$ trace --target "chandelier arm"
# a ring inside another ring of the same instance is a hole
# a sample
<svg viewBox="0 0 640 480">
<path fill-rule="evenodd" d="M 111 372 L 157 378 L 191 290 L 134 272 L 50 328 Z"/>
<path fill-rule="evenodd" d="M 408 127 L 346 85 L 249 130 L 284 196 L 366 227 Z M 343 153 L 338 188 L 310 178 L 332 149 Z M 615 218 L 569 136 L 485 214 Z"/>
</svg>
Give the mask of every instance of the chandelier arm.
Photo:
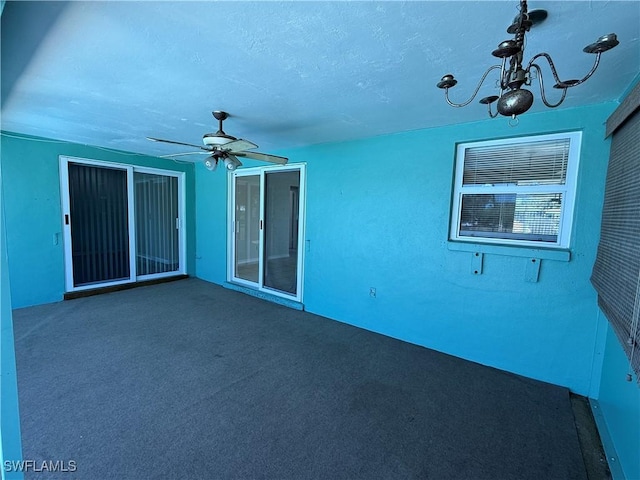
<svg viewBox="0 0 640 480">
<path fill-rule="evenodd" d="M 558 76 L 555 66 L 549 54 L 543 52 L 535 55 L 536 56 L 532 57 L 526 69 L 528 73 L 533 65 L 536 68 L 540 76 L 541 71 L 539 66 L 533 63 L 535 60 L 541 57 L 545 58 L 549 64 L 550 68 L 555 80 L 557 84 L 562 84 L 562 82 Z"/>
<path fill-rule="evenodd" d="M 502 96 L 506 88 L 506 81 L 504 81 L 506 73 L 506 63 L 507 57 L 503 57 L 502 60 L 500 76 L 499 85 L 500 83 L 500 95 L 498 96 Z"/>
<path fill-rule="evenodd" d="M 487 104 L 488 108 L 488 111 L 490 118 L 496 118 L 499 114 L 499 112 L 497 111 L 494 113 L 492 113 L 491 108 L 491 103 L 489 103 Z"/>
<path fill-rule="evenodd" d="M 568 86 L 562 87 L 562 95 L 560 99 L 557 103 L 553 104 L 549 103 L 546 98 L 545 94 L 543 78 L 541 69 L 536 63 L 530 63 L 529 68 L 533 67 L 537 72 L 540 88 L 541 98 L 543 102 L 546 106 L 550 108 L 554 108 L 560 105 L 564 100 L 566 96 Z"/>
<path fill-rule="evenodd" d="M 499 65 L 494 65 L 489 67 L 482 77 L 470 99 L 463 103 L 459 104 L 451 102 L 448 96 L 448 92 L 449 88 L 445 88 L 445 98 L 448 104 L 453 107 L 463 107 L 467 105 L 473 101 L 487 76 L 492 70 L 496 69 L 500 69 L 502 67 Z"/>
<path fill-rule="evenodd" d="M 599 65 L 600 60 L 602 52 L 597 52 L 596 58 L 593 66 L 586 76 L 580 80 L 570 85 L 566 85 L 562 84 L 561 86 L 571 87 L 579 85 L 589 79 L 595 72 Z"/>
<path fill-rule="evenodd" d="M 549 54 L 543 52 L 536 55 L 532 57 L 526 70 L 527 72 L 535 64 L 533 63 L 537 58 L 544 57 L 548 62 L 551 70 L 555 80 L 559 88 L 568 88 L 573 87 L 579 85 L 583 83 L 591 77 L 595 72 L 599 65 L 601 54 L 603 52 L 597 52 L 596 58 L 593 66 L 586 76 L 580 80 L 574 81 L 570 83 L 565 83 L 559 78 L 554 64 Z M 540 71 L 539 66 L 537 71 Z"/>
</svg>

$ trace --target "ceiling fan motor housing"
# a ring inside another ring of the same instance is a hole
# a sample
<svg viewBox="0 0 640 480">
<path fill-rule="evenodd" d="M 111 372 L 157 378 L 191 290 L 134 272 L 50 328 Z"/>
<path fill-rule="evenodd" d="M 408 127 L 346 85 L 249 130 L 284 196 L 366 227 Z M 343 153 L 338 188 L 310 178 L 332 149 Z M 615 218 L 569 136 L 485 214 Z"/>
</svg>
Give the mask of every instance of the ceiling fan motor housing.
<svg viewBox="0 0 640 480">
<path fill-rule="evenodd" d="M 228 135 L 221 131 L 214 133 L 208 133 L 203 136 L 203 142 L 205 145 L 209 145 L 213 146 L 218 145 L 223 145 L 232 141 L 238 140 L 235 137 Z"/>
</svg>

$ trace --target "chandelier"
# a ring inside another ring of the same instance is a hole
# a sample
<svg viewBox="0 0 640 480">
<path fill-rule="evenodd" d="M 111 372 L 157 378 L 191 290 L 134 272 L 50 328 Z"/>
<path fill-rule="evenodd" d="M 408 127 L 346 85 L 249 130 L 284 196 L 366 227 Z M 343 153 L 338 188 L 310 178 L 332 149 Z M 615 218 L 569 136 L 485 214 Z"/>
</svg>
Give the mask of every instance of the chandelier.
<svg viewBox="0 0 640 480">
<path fill-rule="evenodd" d="M 554 108 L 558 106 L 564 101 L 567 89 L 582 84 L 592 76 L 599 65 L 601 54 L 619 44 L 616 34 L 612 33 L 601 37 L 595 42 L 585 47 L 582 51 L 596 55 L 594 65 L 583 79 L 560 80 L 550 55 L 544 52 L 534 55 L 525 67 L 523 61 L 526 34 L 534 24 L 539 23 L 547 17 L 546 10 L 534 10 L 528 12 L 526 0 L 521 0 L 518 14 L 507 30 L 508 34 L 515 34 L 514 39 L 503 41 L 491 54 L 502 59 L 501 64 L 491 66 L 485 72 L 470 99 L 462 103 L 454 103 L 449 98 L 449 89 L 456 85 L 457 81 L 452 74 L 444 75 L 436 87 L 444 89 L 446 102 L 452 107 L 463 107 L 469 104 L 476 96 L 480 88 L 490 72 L 494 70 L 500 70 L 500 78 L 496 83 L 499 88 L 499 94 L 482 98 L 479 103 L 487 105 L 490 117 L 494 118 L 499 114 L 510 117 L 517 122 L 516 116 L 525 112 L 532 106 L 534 99 L 533 93 L 522 86 L 530 86 L 535 77 L 539 81 L 541 100 L 547 107 Z M 546 98 L 541 67 L 534 62 L 539 59 L 545 59 L 548 63 L 555 81 L 553 88 L 562 90 L 561 98 L 556 103 L 550 103 Z M 497 111 L 493 113 L 491 105 L 497 101 Z"/>
</svg>

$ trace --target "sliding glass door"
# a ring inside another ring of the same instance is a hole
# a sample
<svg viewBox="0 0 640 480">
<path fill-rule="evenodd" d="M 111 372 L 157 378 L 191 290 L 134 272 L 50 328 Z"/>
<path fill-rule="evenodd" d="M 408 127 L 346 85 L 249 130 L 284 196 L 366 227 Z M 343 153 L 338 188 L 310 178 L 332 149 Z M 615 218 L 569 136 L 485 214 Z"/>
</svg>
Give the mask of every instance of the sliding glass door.
<svg viewBox="0 0 640 480">
<path fill-rule="evenodd" d="M 65 239 L 66 291 L 73 291 L 131 282 L 185 273 L 184 264 L 183 229 L 181 223 L 183 203 L 182 194 L 183 174 L 174 172 L 65 157 L 60 157 L 64 235 Z"/>
<path fill-rule="evenodd" d="M 230 198 L 232 217 L 230 236 L 230 254 L 229 276 L 230 281 L 282 296 L 301 300 L 302 249 L 298 248 L 302 241 L 303 232 L 301 227 L 303 215 L 301 196 L 303 192 L 304 165 L 297 166 L 269 167 L 257 169 L 244 169 L 233 173 Z"/>
</svg>

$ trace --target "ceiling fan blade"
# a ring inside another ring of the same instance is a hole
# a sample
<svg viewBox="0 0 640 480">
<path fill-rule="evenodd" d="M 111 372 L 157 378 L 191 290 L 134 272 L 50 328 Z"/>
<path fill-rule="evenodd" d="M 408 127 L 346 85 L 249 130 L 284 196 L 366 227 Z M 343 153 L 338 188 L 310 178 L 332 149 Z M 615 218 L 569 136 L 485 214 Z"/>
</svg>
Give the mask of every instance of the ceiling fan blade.
<svg viewBox="0 0 640 480">
<path fill-rule="evenodd" d="M 161 155 L 160 154 L 159 158 L 169 158 L 181 156 L 194 155 L 208 155 L 212 152 L 206 151 L 201 151 L 197 152 L 190 152 L 173 154 Z"/>
<path fill-rule="evenodd" d="M 239 156 L 245 157 L 257 160 L 265 161 L 284 165 L 288 162 L 288 158 L 274 155 L 266 154 L 258 152 L 236 152 L 235 154 Z"/>
<path fill-rule="evenodd" d="M 210 150 L 202 146 L 186 143 L 169 140 L 161 139 L 150 137 L 146 137 L 148 140 L 156 142 L 168 143 L 173 144 L 185 146 L 188 146 L 201 149 L 203 150 L 210 151 Z"/>
<path fill-rule="evenodd" d="M 218 147 L 221 150 L 237 152 L 241 152 L 245 150 L 249 150 L 251 149 L 258 148 L 258 146 L 251 142 L 246 140 L 238 139 L 233 141 L 223 144 Z"/>
</svg>

